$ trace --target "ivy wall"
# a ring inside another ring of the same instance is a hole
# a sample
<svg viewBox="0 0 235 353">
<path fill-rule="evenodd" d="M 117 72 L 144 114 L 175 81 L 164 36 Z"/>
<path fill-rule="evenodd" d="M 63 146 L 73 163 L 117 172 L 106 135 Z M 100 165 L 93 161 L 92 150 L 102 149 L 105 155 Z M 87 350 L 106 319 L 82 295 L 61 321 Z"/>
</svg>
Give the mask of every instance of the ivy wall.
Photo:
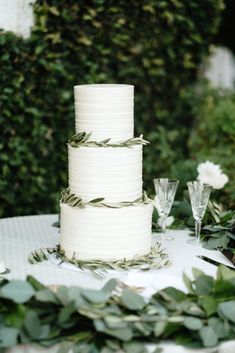
<svg viewBox="0 0 235 353">
<path fill-rule="evenodd" d="M 194 120 L 191 98 L 188 88 L 193 85 L 197 77 L 198 66 L 203 58 L 207 55 L 219 22 L 223 0 L 72 0 L 38 0 L 35 5 L 35 16 L 36 22 L 30 38 L 25 40 L 13 34 L 0 32 L 0 126 L 2 138 L 0 144 L 0 217 L 17 215 L 56 212 L 60 191 L 67 186 L 67 160 L 66 141 L 74 132 L 73 86 L 77 84 L 92 83 L 129 83 L 135 85 L 135 115 L 136 135 L 142 133 L 152 144 L 145 148 L 144 168 L 146 188 L 152 191 L 152 178 L 158 176 L 170 175 L 173 165 L 178 161 L 187 157 L 188 153 L 186 141 Z"/>
</svg>

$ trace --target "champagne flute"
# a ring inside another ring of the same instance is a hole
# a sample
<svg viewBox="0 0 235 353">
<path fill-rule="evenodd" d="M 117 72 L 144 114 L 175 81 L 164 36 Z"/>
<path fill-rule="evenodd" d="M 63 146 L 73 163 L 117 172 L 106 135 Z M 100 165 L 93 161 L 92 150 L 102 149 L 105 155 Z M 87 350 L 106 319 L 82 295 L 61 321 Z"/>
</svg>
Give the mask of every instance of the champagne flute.
<svg viewBox="0 0 235 353">
<path fill-rule="evenodd" d="M 201 243 L 200 237 L 202 220 L 204 216 L 210 196 L 211 190 L 212 190 L 212 186 L 208 184 L 205 184 L 199 181 L 191 181 L 187 183 L 189 194 L 192 209 L 193 217 L 195 221 L 195 235 L 194 239 L 191 239 L 187 241 L 187 242 L 191 244 L 198 245 Z"/>
<path fill-rule="evenodd" d="M 165 236 L 166 232 L 167 218 L 170 213 L 171 209 L 175 196 L 179 181 L 175 179 L 161 178 L 156 178 L 158 179 L 154 179 L 154 184 L 156 193 L 155 200 L 154 204 L 157 210 L 158 214 L 162 221 L 161 225 L 162 235 L 162 239 L 171 240 L 173 240 L 173 238 L 169 236 Z"/>
</svg>

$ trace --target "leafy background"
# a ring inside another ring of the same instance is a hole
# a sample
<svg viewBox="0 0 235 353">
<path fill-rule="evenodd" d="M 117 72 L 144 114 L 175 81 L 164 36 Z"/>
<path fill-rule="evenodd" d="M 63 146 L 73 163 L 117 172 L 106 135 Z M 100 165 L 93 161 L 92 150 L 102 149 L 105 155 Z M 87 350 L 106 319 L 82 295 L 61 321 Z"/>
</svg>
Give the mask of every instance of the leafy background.
<svg viewBox="0 0 235 353">
<path fill-rule="evenodd" d="M 224 93 L 215 92 L 204 85 L 198 85 L 198 68 L 203 58 L 207 56 L 219 25 L 223 4 L 222 0 L 143 0 L 139 1 L 111 0 L 83 0 L 79 1 L 38 0 L 34 7 L 36 23 L 29 39 L 25 40 L 11 33 L 0 32 L 0 65 L 1 69 L 0 86 L 0 127 L 3 137 L 0 143 L 0 217 L 30 214 L 57 212 L 60 191 L 67 186 L 67 158 L 66 141 L 74 132 L 73 88 L 74 84 L 113 82 L 135 84 L 135 115 L 136 135 L 141 133 L 151 142 L 151 146 L 145 148 L 144 169 L 146 187 L 152 193 L 152 178 L 158 176 L 170 176 L 179 177 L 183 182 L 193 177 L 197 163 L 206 159 L 219 162 L 232 180 L 232 172 L 235 162 L 229 150 L 234 150 L 234 114 L 235 98 Z M 231 192 L 232 184 L 224 192 L 224 199 L 230 196 L 229 206 L 235 204 L 235 191 Z"/>
</svg>

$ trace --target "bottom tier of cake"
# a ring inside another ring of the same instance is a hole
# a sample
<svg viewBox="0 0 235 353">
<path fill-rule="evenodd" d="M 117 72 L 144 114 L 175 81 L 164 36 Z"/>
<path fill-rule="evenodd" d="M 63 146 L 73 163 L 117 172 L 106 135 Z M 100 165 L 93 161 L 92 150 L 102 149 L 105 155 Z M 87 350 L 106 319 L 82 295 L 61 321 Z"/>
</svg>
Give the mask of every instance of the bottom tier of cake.
<svg viewBox="0 0 235 353">
<path fill-rule="evenodd" d="M 153 207 L 151 203 L 118 208 L 87 206 L 84 208 L 78 208 L 69 206 L 61 202 L 61 211 L 60 246 L 65 252 L 66 258 L 72 258 L 88 260 L 97 259 L 106 260 L 129 259 L 135 256 L 146 254 L 151 250 L 151 228 Z"/>
</svg>

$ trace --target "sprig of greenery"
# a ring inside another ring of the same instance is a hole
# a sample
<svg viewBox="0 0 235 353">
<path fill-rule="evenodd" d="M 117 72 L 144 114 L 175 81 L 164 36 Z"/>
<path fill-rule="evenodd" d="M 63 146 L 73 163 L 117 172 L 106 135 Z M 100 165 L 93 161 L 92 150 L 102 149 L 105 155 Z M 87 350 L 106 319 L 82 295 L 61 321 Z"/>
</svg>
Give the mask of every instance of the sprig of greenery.
<svg viewBox="0 0 235 353">
<path fill-rule="evenodd" d="M 116 143 L 110 143 L 111 139 L 110 138 L 104 139 L 106 140 L 98 141 L 90 140 L 92 133 L 81 132 L 72 136 L 70 140 L 69 138 L 68 145 L 69 143 L 71 147 L 73 147 L 77 148 L 82 146 L 87 147 L 109 147 L 116 148 L 125 147 L 129 148 L 133 147 L 137 145 L 147 145 L 149 142 L 143 139 L 143 135 L 138 136 L 140 137 L 135 138 L 131 138 L 127 140 L 118 142 Z"/>
<path fill-rule="evenodd" d="M 126 201 L 115 203 L 109 202 L 105 202 L 105 198 L 98 198 L 88 201 L 83 201 L 80 197 L 75 195 L 75 194 L 70 193 L 70 190 L 71 189 L 67 188 L 61 192 L 61 202 L 66 204 L 72 207 L 83 208 L 89 205 L 90 206 L 99 207 L 120 208 L 130 206 L 137 206 L 141 204 L 148 204 L 152 202 L 152 201 L 147 195 L 144 191 L 142 197 L 137 199 L 133 201 Z"/>
<path fill-rule="evenodd" d="M 71 348 L 71 352 L 104 353 L 111 353 L 119 351 L 125 353 L 148 352 L 145 346 L 146 342 L 158 343 L 166 339 L 171 339 L 180 344 L 190 347 L 213 347 L 224 341 L 235 339 L 235 273 L 222 266 L 218 269 L 217 278 L 210 277 L 199 270 L 193 269 L 193 280 L 184 275 L 184 280 L 188 290 L 187 294 L 173 287 L 168 287 L 157 292 L 147 301 L 140 295 L 129 288 L 121 289 L 119 283 L 115 279 L 111 279 L 101 290 L 94 290 L 75 287 L 58 286 L 47 287 L 32 277 L 28 277 L 26 281 L 18 280 L 3 280 L 0 284 L 0 315 L 1 319 L 0 344 L 2 350 L 13 346 L 19 343 L 36 343 L 42 346 L 50 346 L 57 343 L 61 344 L 60 352 L 67 353 Z"/>
<path fill-rule="evenodd" d="M 59 245 L 54 248 L 38 249 L 32 252 L 28 257 L 28 261 L 32 264 L 36 264 L 40 262 L 47 261 L 52 254 L 58 259 L 62 262 L 69 263 L 74 265 L 78 268 L 82 270 L 90 270 L 94 274 L 98 276 L 103 277 L 109 269 L 110 270 L 123 271 L 133 269 L 138 269 L 142 271 L 146 271 L 159 269 L 170 265 L 170 260 L 169 262 L 168 256 L 160 246 L 161 245 L 157 243 L 151 250 L 147 255 L 137 256 L 131 259 L 115 260 L 110 261 L 96 260 L 81 260 L 73 258 L 69 259 L 65 256 L 65 252 L 61 249 Z"/>
<path fill-rule="evenodd" d="M 218 249 L 218 248 L 222 249 L 229 250 L 235 254 L 235 211 L 222 211 L 220 207 L 216 204 L 210 203 L 209 207 L 211 214 L 213 218 L 213 222 L 210 223 L 203 227 L 202 232 L 202 239 L 205 243 L 204 246 L 210 249 Z"/>
<path fill-rule="evenodd" d="M 213 201 L 209 201 L 206 213 L 203 219 L 203 226 L 201 234 L 201 238 L 204 244 L 203 246 L 211 250 L 216 249 L 227 250 L 234 254 L 235 254 L 235 211 L 224 211 L 221 205 L 218 204 Z M 177 229 L 181 229 L 186 227 L 190 229 L 194 229 L 194 221 L 192 216 L 192 212 L 190 202 L 186 196 L 181 202 L 176 202 L 173 208 L 172 212 L 175 217 L 175 221 L 172 228 Z M 155 211 L 153 219 L 154 221 L 153 226 L 156 227 L 157 225 L 157 219 L 158 217 Z M 154 229 L 156 232 L 159 228 Z"/>
</svg>

